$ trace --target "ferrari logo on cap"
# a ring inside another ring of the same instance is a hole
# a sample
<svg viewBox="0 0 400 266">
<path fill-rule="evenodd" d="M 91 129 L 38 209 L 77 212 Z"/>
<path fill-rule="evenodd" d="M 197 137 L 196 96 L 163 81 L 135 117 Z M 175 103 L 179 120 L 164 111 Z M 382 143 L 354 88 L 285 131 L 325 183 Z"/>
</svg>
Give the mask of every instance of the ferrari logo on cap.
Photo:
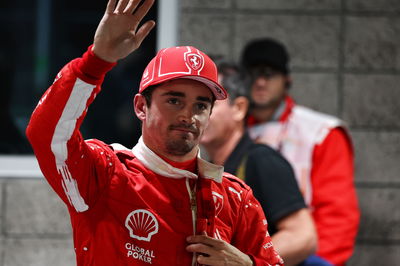
<svg viewBox="0 0 400 266">
<path fill-rule="evenodd" d="M 198 54 L 192 53 L 188 54 L 187 54 L 185 59 L 186 63 L 192 70 L 197 71 L 201 70 L 204 64 L 204 60 L 202 56 Z"/>
</svg>

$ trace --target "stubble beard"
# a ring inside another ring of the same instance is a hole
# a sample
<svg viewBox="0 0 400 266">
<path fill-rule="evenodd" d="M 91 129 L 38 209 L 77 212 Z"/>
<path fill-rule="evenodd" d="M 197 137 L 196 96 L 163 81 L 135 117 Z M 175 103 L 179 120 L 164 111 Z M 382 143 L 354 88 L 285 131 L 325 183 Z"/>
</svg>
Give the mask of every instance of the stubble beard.
<svg viewBox="0 0 400 266">
<path fill-rule="evenodd" d="M 171 140 L 167 141 L 166 146 L 166 150 L 168 154 L 176 156 L 182 156 L 187 154 L 193 150 L 193 148 L 198 144 L 194 142 L 196 141 L 190 141 L 189 139 L 182 137 L 182 138 L 175 140 Z"/>
</svg>

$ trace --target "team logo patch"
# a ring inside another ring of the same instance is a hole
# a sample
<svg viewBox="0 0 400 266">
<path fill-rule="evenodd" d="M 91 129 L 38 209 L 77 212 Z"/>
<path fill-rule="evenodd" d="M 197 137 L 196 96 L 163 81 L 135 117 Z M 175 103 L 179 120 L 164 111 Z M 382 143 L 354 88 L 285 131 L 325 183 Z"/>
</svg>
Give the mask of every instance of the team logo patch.
<svg viewBox="0 0 400 266">
<path fill-rule="evenodd" d="M 201 70 L 204 64 L 204 60 L 202 56 L 198 54 L 192 53 L 190 53 L 186 55 L 185 61 L 186 63 L 192 70 L 197 71 Z"/>
<path fill-rule="evenodd" d="M 219 194 L 216 192 L 212 191 L 213 198 L 215 206 L 216 211 L 215 212 L 215 216 L 217 216 L 219 214 L 223 207 L 223 196 Z"/>
<path fill-rule="evenodd" d="M 147 210 L 141 209 L 133 211 L 127 216 L 125 223 L 126 228 L 128 229 L 131 237 L 140 240 L 149 242 L 154 234 L 158 233 L 159 225 L 157 220 L 154 214 Z"/>
</svg>

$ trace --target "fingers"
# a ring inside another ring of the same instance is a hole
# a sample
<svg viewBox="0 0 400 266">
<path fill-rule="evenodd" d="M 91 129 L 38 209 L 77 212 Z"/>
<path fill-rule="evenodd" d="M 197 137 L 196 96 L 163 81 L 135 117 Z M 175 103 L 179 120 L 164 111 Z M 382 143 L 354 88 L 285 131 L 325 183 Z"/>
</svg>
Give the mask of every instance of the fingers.
<svg viewBox="0 0 400 266">
<path fill-rule="evenodd" d="M 133 12 L 136 8 L 140 2 L 140 0 L 129 0 L 129 2 L 124 11 L 124 13 L 127 13 L 132 14 Z"/>
<path fill-rule="evenodd" d="M 226 264 L 227 263 L 223 262 L 218 263 L 218 260 L 216 260 L 211 257 L 206 256 L 202 255 L 198 255 L 197 259 L 197 263 L 201 265 L 226 265 Z M 222 263 L 223 263 L 225 264 L 221 264 Z"/>
<path fill-rule="evenodd" d="M 205 235 L 195 235 L 194 236 L 190 236 L 186 239 L 190 244 L 186 248 L 187 252 L 192 252 L 198 254 L 197 258 L 197 262 L 202 265 L 222 265 L 221 263 L 227 262 L 226 252 L 227 248 L 224 248 L 224 241 L 212 238 Z"/>
<path fill-rule="evenodd" d="M 148 12 L 154 3 L 154 0 L 145 0 L 143 4 L 140 6 L 138 10 L 136 10 L 135 14 L 134 14 L 137 20 L 140 21 L 141 21 Z"/>
<path fill-rule="evenodd" d="M 125 7 L 126 7 L 129 0 L 119 0 L 119 1 L 115 10 L 115 11 L 118 15 L 119 12 L 119 14 L 123 13 L 124 9 L 125 11 Z"/>
<path fill-rule="evenodd" d="M 224 241 L 212 238 L 206 235 L 195 235 L 187 237 L 187 241 L 190 243 L 201 243 L 209 246 L 216 247 L 221 247 L 222 244 L 223 246 Z"/>
<path fill-rule="evenodd" d="M 155 26 L 155 22 L 153 20 L 149 20 L 151 21 L 148 21 L 140 27 L 138 31 L 136 32 L 137 42 L 137 43 L 139 47 L 142 42 L 147 36 L 153 28 Z"/>
<path fill-rule="evenodd" d="M 194 243 L 196 244 L 191 244 L 186 247 L 186 250 L 190 252 L 199 253 L 209 255 L 211 255 L 213 251 L 213 248 L 207 245 L 202 244 L 198 243 Z"/>
<path fill-rule="evenodd" d="M 110 14 L 114 12 L 115 4 L 116 4 L 116 0 L 109 0 L 107 4 L 106 11 L 106 13 Z"/>
<path fill-rule="evenodd" d="M 117 0 L 109 0 L 106 11 L 108 13 L 117 13 L 132 14 L 138 6 L 140 4 L 141 0 L 119 0 L 116 8 L 115 5 Z M 136 17 L 140 22 L 143 18 L 148 12 L 154 3 L 154 0 L 145 0 L 143 4 L 140 7 L 135 13 Z"/>
</svg>

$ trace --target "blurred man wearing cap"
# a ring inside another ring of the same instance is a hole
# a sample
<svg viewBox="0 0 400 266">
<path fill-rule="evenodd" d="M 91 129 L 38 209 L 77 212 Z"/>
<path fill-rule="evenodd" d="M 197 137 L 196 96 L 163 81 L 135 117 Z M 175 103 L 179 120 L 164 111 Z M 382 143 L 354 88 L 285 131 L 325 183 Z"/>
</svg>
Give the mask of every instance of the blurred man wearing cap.
<svg viewBox="0 0 400 266">
<path fill-rule="evenodd" d="M 289 74 L 289 56 L 284 46 L 276 40 L 266 38 L 252 41 L 245 46 L 242 55 L 242 64 L 251 77 L 252 81 L 250 87 L 251 101 L 251 110 L 248 119 L 249 133 L 251 137 L 259 142 L 269 144 L 281 153 L 293 166 L 300 189 L 311 211 L 317 228 L 318 238 L 318 246 L 317 255 L 310 258 L 305 262 L 310 264 L 318 260 L 321 265 L 343 265 L 350 257 L 353 250 L 359 222 L 359 212 L 353 178 L 353 152 L 350 137 L 345 128 L 342 121 L 335 117 L 320 113 L 296 104 L 288 94 L 292 81 Z"/>
<path fill-rule="evenodd" d="M 296 265 L 315 253 L 317 245 L 317 237 L 315 227 L 310 213 L 299 190 L 292 167 L 284 157 L 269 146 L 253 142 L 247 133 L 245 123 L 249 105 L 246 79 L 238 72 L 238 68 L 227 62 L 221 62 L 218 66 L 218 71 L 221 83 L 228 93 L 228 99 L 215 102 L 209 124 L 202 137 L 201 142 L 213 163 L 224 165 L 224 170 L 244 180 L 252 189 L 255 196 L 262 206 L 268 222 L 268 230 L 271 236 L 275 248 L 287 266 Z"/>
<path fill-rule="evenodd" d="M 249 187 L 236 177 L 223 173 L 223 167 L 208 163 L 198 157 L 199 151 L 198 142 L 207 125 L 214 101 L 227 98 L 223 87 L 218 84 L 215 64 L 201 51 L 193 47 L 174 47 L 161 50 L 145 69 L 134 103 L 135 113 L 142 122 L 142 137 L 132 150 L 117 144 L 108 145 L 96 139 L 84 141 L 79 129 L 90 104 L 94 99 L 107 72 L 120 60 L 136 50 L 156 23 L 149 21 L 138 27 L 141 21 L 153 4 L 153 0 L 138 1 L 110 0 L 94 37 L 94 43 L 83 56 L 70 62 L 60 71 L 51 87 L 46 91 L 32 115 L 27 132 L 43 173 L 49 183 L 68 207 L 74 236 L 74 244 L 78 265 L 198 265 L 281 265 L 282 261 L 273 248 L 262 209 Z"/>
</svg>

